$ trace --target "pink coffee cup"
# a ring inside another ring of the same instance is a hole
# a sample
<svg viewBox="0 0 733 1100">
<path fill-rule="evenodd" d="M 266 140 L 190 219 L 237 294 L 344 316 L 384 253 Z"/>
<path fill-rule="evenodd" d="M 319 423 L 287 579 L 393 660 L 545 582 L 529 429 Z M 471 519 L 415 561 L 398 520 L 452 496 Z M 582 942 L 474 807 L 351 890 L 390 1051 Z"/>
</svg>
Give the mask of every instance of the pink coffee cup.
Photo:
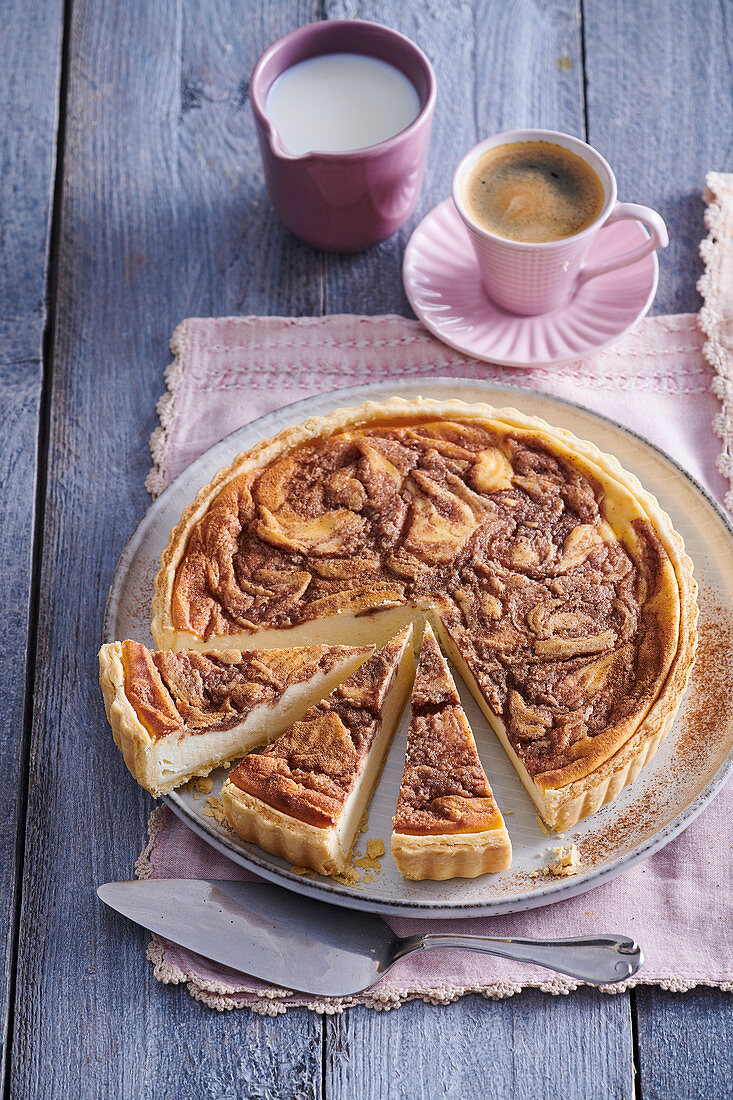
<svg viewBox="0 0 733 1100">
<path fill-rule="evenodd" d="M 372 246 L 395 232 L 415 209 L 421 188 L 435 105 L 437 82 L 427 56 L 406 36 L 379 24 L 354 19 L 317 22 L 298 28 L 272 44 L 258 60 L 250 81 L 250 96 L 270 200 L 285 226 L 307 243 L 329 251 L 352 252 Z M 414 84 L 421 108 L 415 120 L 401 132 L 378 144 L 348 152 L 312 152 L 297 156 L 286 150 L 265 110 L 267 94 L 277 77 L 296 63 L 328 53 L 359 53 L 375 57 L 396 67 Z"/>
<path fill-rule="evenodd" d="M 507 311 L 522 315 L 539 315 L 560 307 L 587 281 L 615 269 L 635 263 L 657 249 L 668 245 L 668 233 L 662 217 L 652 209 L 637 204 L 618 202 L 616 178 L 608 163 L 597 151 L 581 140 L 561 132 L 527 129 L 500 133 L 476 145 L 460 162 L 453 176 L 452 196 L 458 212 L 467 228 L 477 259 L 483 286 L 495 303 Z M 540 141 L 562 146 L 579 156 L 594 170 L 603 185 L 604 199 L 600 213 L 590 225 L 575 235 L 555 241 L 538 243 L 513 241 L 493 234 L 476 223 L 468 214 L 464 199 L 465 184 L 473 167 L 486 151 L 500 145 Z M 638 220 L 648 227 L 651 235 L 646 244 L 601 263 L 584 264 L 584 260 L 596 234 L 604 226 L 623 219 Z"/>
</svg>

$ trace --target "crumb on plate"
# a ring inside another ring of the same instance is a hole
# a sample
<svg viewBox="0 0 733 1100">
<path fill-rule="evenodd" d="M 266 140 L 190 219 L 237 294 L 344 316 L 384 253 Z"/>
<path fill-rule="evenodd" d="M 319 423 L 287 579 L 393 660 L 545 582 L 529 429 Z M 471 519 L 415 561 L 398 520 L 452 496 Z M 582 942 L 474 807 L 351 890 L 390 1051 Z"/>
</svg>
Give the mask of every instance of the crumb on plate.
<svg viewBox="0 0 733 1100">
<path fill-rule="evenodd" d="M 581 865 L 580 853 L 574 842 L 568 846 L 561 846 L 553 848 L 552 851 L 556 854 L 557 858 L 549 867 L 551 873 L 558 877 L 562 877 L 574 875 L 579 872 Z"/>
</svg>

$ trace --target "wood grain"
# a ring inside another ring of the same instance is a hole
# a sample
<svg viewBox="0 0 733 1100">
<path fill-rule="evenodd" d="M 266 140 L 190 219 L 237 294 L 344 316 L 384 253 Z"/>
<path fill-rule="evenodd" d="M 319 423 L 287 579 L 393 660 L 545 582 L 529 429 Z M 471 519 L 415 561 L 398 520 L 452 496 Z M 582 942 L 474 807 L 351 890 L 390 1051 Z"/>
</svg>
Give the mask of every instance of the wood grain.
<svg viewBox="0 0 733 1100">
<path fill-rule="evenodd" d="M 667 1100 L 671 1097 L 683 1097 L 687 1100 L 717 1100 L 731 1095 L 730 1046 L 733 1029 L 733 998 L 729 992 L 701 986 L 685 993 L 673 994 L 647 987 L 639 987 L 636 991 L 638 1042 L 640 1054 L 638 1073 L 643 1100 Z"/>
<path fill-rule="evenodd" d="M 274 40 L 294 27 L 318 19 L 318 0 L 246 5 L 218 0 L 209 4 L 184 3 L 181 30 L 181 113 L 178 120 L 177 197 L 175 217 L 178 231 L 191 245 L 179 274 L 181 285 L 173 292 L 180 304 L 179 320 L 188 315 L 268 314 L 317 315 L 323 311 L 322 256 L 299 241 L 283 227 L 267 200 L 248 91 L 250 74 L 260 53 Z"/>
<path fill-rule="evenodd" d="M 39 364 L 41 357 L 41 343 L 46 317 L 46 271 L 54 174 L 57 102 L 60 78 L 63 5 L 59 0 L 6 0 L 3 6 L 3 32 L 0 38 L 0 98 L 5 122 L 0 136 L 0 363 L 5 366 L 14 363 Z"/>
<path fill-rule="evenodd" d="M 450 1005 L 435 1006 L 412 1002 L 395 1011 L 378 1013 L 361 1008 L 331 1020 L 326 1053 L 326 1096 L 344 1100 L 359 1095 L 360 1100 L 430 1100 L 436 1096 L 450 1100 L 513 1100 L 519 1096 L 539 1100 L 572 1097 L 627 1100 L 633 1094 L 631 1037 L 627 999 L 582 989 L 566 997 L 554 997 L 535 990 L 527 990 L 505 1001 L 491 1001 L 472 995 Z"/>
<path fill-rule="evenodd" d="M 0 636 L 5 640 L 0 648 L 0 702 L 4 716 L 0 728 L 0 763 L 5 777 L 5 796 L 0 803 L 0 1034 L 2 1041 L 0 1072 L 5 1072 L 16 922 L 17 890 L 21 887 L 18 869 L 22 864 L 22 830 L 26 790 L 24 729 L 26 700 L 26 668 L 31 586 L 36 459 L 41 373 L 40 362 L 25 362 L 19 365 L 0 365 L 0 407 L 3 423 L 2 446 L 0 450 L 0 513 L 5 519 L 0 525 L 0 555 L 3 562 L 3 583 L 11 597 L 0 600 Z M 42 258 L 38 256 L 40 276 L 43 268 Z"/>
<path fill-rule="evenodd" d="M 5 791 L 0 807 L 0 1081 L 5 1076 L 14 944 L 23 835 L 26 790 L 25 761 L 27 742 L 25 726 L 30 700 L 26 700 L 32 594 L 32 572 L 39 419 L 43 375 L 42 346 L 46 314 L 47 269 L 55 156 L 56 102 L 59 88 L 62 3 L 28 3 L 24 0 L 9 0 L 3 11 L 4 32 L 0 38 L 0 97 L 4 118 L 11 121 L 0 132 L 0 411 L 2 422 L 0 457 L 0 558 L 3 564 L 3 597 L 0 603 L 0 708 L 0 765 Z"/>
<path fill-rule="evenodd" d="M 530 127 L 560 130 L 584 137 L 584 106 L 580 4 L 574 0 L 539 0 L 509 4 L 483 0 L 475 6 L 475 58 L 473 66 L 473 97 L 478 141 L 499 131 Z"/>
<path fill-rule="evenodd" d="M 617 174 L 620 199 L 654 206 L 669 225 L 670 247 L 660 254 L 661 277 L 653 311 L 658 314 L 696 311 L 701 305 L 695 286 L 702 269 L 697 247 L 705 234 L 701 196 L 705 175 L 710 170 L 730 170 L 733 162 L 733 57 L 729 48 L 733 31 L 733 10 L 727 0 L 650 0 L 643 4 L 584 0 L 585 55 L 588 92 L 588 138 L 607 158 Z"/>
</svg>

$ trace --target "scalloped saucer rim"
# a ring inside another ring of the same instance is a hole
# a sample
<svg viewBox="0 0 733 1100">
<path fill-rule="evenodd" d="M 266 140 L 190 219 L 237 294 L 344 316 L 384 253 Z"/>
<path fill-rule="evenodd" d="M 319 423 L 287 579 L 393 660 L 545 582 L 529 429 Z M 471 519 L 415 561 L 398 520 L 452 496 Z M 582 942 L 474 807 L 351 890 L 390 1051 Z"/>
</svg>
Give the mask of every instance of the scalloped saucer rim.
<svg viewBox="0 0 733 1100">
<path fill-rule="evenodd" d="M 450 197 L 432 208 L 413 231 L 404 253 L 402 269 L 404 289 L 416 316 L 433 335 L 457 351 L 482 361 L 514 368 L 532 368 L 570 363 L 608 347 L 633 327 L 649 310 L 655 298 L 659 276 L 659 264 L 656 252 L 635 264 L 598 277 L 588 283 L 562 307 L 539 318 L 508 313 L 493 303 L 481 286 L 477 263 L 468 235 Z M 630 289 L 634 299 L 631 310 L 613 321 L 611 331 L 599 325 L 595 336 L 570 344 L 558 355 L 536 358 L 520 350 L 509 355 L 499 353 L 500 335 L 526 347 L 539 324 L 552 327 L 554 322 L 566 322 L 583 302 L 586 312 L 584 319 L 586 332 L 595 312 L 610 304 L 613 291 L 623 285 L 627 297 Z M 610 238 L 633 234 L 643 239 L 648 235 L 640 222 L 625 221 L 601 228 L 587 255 L 597 258 L 599 250 L 608 253 L 607 245 Z M 492 351 L 492 325 L 486 333 L 486 321 L 496 319 L 496 350 Z M 471 298 L 468 308 L 461 309 L 457 303 L 468 288 Z M 630 281 L 628 275 L 633 272 L 636 278 Z"/>
</svg>

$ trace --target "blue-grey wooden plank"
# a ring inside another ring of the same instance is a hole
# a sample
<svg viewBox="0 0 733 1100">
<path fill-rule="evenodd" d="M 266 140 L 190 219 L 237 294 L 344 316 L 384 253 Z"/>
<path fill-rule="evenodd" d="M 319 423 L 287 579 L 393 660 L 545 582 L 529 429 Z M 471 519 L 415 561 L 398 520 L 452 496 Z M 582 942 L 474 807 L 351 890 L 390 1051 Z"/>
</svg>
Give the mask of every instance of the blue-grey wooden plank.
<svg viewBox="0 0 733 1100">
<path fill-rule="evenodd" d="M 249 97 L 249 76 L 259 54 L 270 42 L 297 26 L 319 18 L 319 0 L 291 0 L 264 4 L 223 0 L 196 3 L 185 0 L 181 23 L 181 115 L 178 129 L 177 186 L 179 200 L 174 213 L 176 231 L 189 239 L 184 267 L 176 272 L 177 287 L 169 296 L 180 311 L 177 319 L 191 315 L 263 314 L 314 315 L 323 312 L 322 257 L 284 229 L 267 200 Z"/>
<path fill-rule="evenodd" d="M 276 226 L 274 216 L 261 208 L 258 157 L 246 101 L 246 82 L 258 53 L 278 34 L 315 14 L 310 0 L 244 4 L 236 0 L 161 0 L 153 5 L 119 0 L 74 0 L 69 40 L 69 70 L 48 462 L 21 927 L 14 1023 L 11 1093 L 15 1098 L 260 1096 L 317 1097 L 321 1091 L 321 1020 L 303 1010 L 270 1022 L 240 1011 L 222 1017 L 191 1000 L 184 990 L 158 985 L 144 956 L 145 933 L 103 912 L 93 890 L 100 881 L 130 877 L 152 803 L 128 776 L 112 743 L 100 702 L 95 668 L 106 594 L 118 555 L 149 502 L 143 483 L 150 461 L 148 447 L 172 329 L 186 314 L 319 310 L 320 263 Z"/>
<path fill-rule="evenodd" d="M 40 402 L 43 378 L 42 346 L 46 312 L 46 285 L 56 140 L 56 106 L 59 86 L 62 4 L 11 0 L 3 9 L 3 33 L 0 37 L 0 98 L 5 122 L 0 133 L 0 436 L 0 559 L 4 568 L 0 607 L 0 707 L 4 719 L 0 725 L 0 772 L 4 778 L 5 795 L 0 807 L 0 1081 L 5 1073 L 18 885 L 16 870 L 20 857 L 26 786 L 24 763 L 26 752 L 26 687 Z"/>
<path fill-rule="evenodd" d="M 639 987 L 635 994 L 640 1057 L 637 1069 L 642 1100 L 720 1100 L 733 1094 L 731 1082 L 731 1037 L 733 1033 L 733 998 L 730 992 L 700 986 L 686 993 L 669 993 L 649 987 Z"/>
<path fill-rule="evenodd" d="M 656 207 L 668 222 L 671 244 L 660 256 L 661 275 L 654 313 L 696 312 L 701 302 L 694 286 L 702 269 L 697 245 L 705 234 L 701 196 L 705 175 L 710 170 L 730 170 L 733 165 L 733 60 L 733 8 L 728 0 L 649 0 L 643 3 L 609 2 L 605 0 L 583 0 L 589 139 L 607 158 L 617 174 L 620 198 Z"/>
<path fill-rule="evenodd" d="M 3 1045 L 0 1054 L 0 1071 L 4 1076 L 14 958 L 19 861 L 25 803 L 26 778 L 24 771 L 26 740 L 24 733 L 27 647 L 31 590 L 32 556 L 37 440 L 41 381 L 40 364 L 33 361 L 14 366 L 0 365 L 0 415 L 2 419 L 2 443 L 0 450 L 0 559 L 3 563 L 3 597 L 0 604 L 0 705 L 3 709 L 3 720 L 0 724 L 0 766 L 5 777 L 5 796 L 0 803 L 0 1036 Z M 37 258 L 42 271 L 42 258 Z"/>
<path fill-rule="evenodd" d="M 0 364 L 40 363 L 41 343 L 46 317 L 46 270 L 54 171 L 57 104 L 60 79 L 60 57 L 63 17 L 63 0 L 5 0 L 2 13 L 3 32 L 0 36 L 0 98 L 3 122 L 0 138 Z"/>
<path fill-rule="evenodd" d="M 490 1001 L 471 995 L 445 1007 L 412 1002 L 388 1013 L 359 1009 L 330 1021 L 326 1053 L 326 1096 L 345 1100 L 358 1095 L 361 1100 L 459 1100 L 515 1100 L 519 1097 L 544 1100 L 567 1097 L 589 1100 L 628 1100 L 633 1094 L 632 1044 L 625 998 L 584 989 L 558 998 L 531 989 L 506 1001 Z"/>
</svg>

